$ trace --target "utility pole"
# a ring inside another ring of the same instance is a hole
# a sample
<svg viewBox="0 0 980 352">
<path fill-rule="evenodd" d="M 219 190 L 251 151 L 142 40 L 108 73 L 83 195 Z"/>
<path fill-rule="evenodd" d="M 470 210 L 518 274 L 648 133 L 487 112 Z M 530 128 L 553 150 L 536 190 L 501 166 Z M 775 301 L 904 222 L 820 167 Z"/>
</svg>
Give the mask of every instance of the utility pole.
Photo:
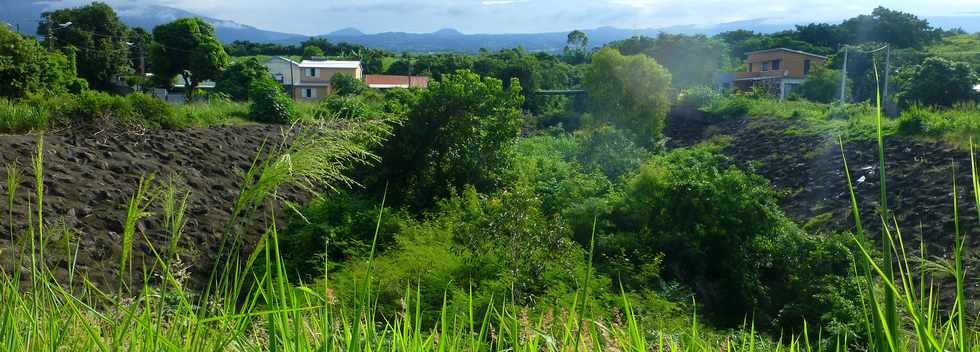
<svg viewBox="0 0 980 352">
<path fill-rule="evenodd" d="M 846 84 L 847 72 L 848 50 L 847 45 L 844 45 L 844 61 L 842 67 L 842 76 L 840 86 L 840 103 L 845 103 L 845 96 Z"/>
<path fill-rule="evenodd" d="M 886 115 L 892 116 L 893 112 L 891 101 L 889 98 L 889 86 L 890 64 L 890 43 L 886 47 L 886 60 L 884 74 L 883 96 Z"/>
</svg>

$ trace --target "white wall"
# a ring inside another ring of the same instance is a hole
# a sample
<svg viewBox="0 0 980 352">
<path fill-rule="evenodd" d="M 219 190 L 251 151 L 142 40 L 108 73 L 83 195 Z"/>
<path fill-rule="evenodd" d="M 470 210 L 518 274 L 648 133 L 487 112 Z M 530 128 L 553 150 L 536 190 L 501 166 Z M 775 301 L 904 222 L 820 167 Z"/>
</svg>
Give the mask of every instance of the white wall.
<svg viewBox="0 0 980 352">
<path fill-rule="evenodd" d="M 263 62 L 273 76 L 275 78 L 277 74 L 281 74 L 283 79 L 282 82 L 286 85 L 293 85 L 294 81 L 299 83 L 301 74 L 298 66 L 292 64 L 287 61 L 277 58 L 273 58 Z M 290 71 L 292 68 L 292 74 Z"/>
</svg>

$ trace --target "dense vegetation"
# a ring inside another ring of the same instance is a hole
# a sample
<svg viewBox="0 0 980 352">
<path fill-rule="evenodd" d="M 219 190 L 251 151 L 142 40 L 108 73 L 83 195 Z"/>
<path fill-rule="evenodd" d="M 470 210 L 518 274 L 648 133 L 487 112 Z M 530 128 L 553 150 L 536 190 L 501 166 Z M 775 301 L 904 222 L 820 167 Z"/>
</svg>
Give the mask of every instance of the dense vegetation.
<svg viewBox="0 0 980 352">
<path fill-rule="evenodd" d="M 567 49 L 559 55 L 514 49 L 472 54 L 393 55 L 314 38 L 299 47 L 217 42 L 211 26 L 199 19 L 179 19 L 146 32 L 122 27 L 109 6 L 97 4 L 50 13 L 39 31 L 71 30 L 76 44 L 51 47 L 0 27 L 0 132 L 17 132 L 106 124 L 137 128 L 175 128 L 241 121 L 297 125 L 290 139 L 274 146 L 246 172 L 232 218 L 221 230 L 225 240 L 204 289 L 191 288 L 179 278 L 180 253 L 155 247 L 149 262 L 132 264 L 127 249 L 137 243 L 152 247 L 159 239 L 141 238 L 140 219 L 162 215 L 171 236 L 179 237 L 184 216 L 174 190 L 148 180 L 136 186 L 123 227 L 118 287 L 101 287 L 81 279 L 64 286 L 41 260 L 47 228 L 41 206 L 17 253 L 30 274 L 28 290 L 21 290 L 22 267 L 0 274 L 0 342 L 10 350 L 30 348 L 209 350 L 481 350 L 648 350 L 654 348 L 803 350 L 874 346 L 874 351 L 966 351 L 975 345 L 976 327 L 965 323 L 961 237 L 950 265 L 937 264 L 959 284 L 952 307 L 938 311 L 925 270 L 914 277 L 895 227 L 883 226 L 882 251 L 873 250 L 861 227 L 811 234 L 782 213 L 778 192 L 762 177 L 736 167 L 720 151 L 724 138 L 668 151 L 662 130 L 672 109 L 722 120 L 760 117 L 798 120 L 804 128 L 784 133 L 821 133 L 850 139 L 878 139 L 895 134 L 955 141 L 966 147 L 979 133 L 975 67 L 942 57 L 946 47 L 962 45 L 965 34 L 939 31 L 913 16 L 881 8 L 837 25 L 813 24 L 771 35 L 733 31 L 713 37 L 672 35 L 628 39 L 591 52 L 583 33 L 570 33 Z M 839 62 L 816 70 L 799 95 L 780 102 L 760 91 L 721 92 L 709 87 L 717 69 L 732 68 L 746 51 L 779 45 L 834 55 L 837 44 L 874 47 L 883 41 L 895 46 L 894 86 L 903 111 L 894 118 L 883 118 L 874 74 L 874 55 L 854 54 L 848 103 L 827 104 L 838 97 Z M 297 55 L 363 59 L 368 72 L 431 75 L 427 89 L 370 90 L 352 76 L 338 75 L 331 81 L 337 93 L 317 103 L 296 104 L 255 58 L 228 55 Z M 169 88 L 179 76 L 191 102 L 201 81 L 216 80 L 217 87 L 207 100 L 175 106 L 141 93 L 114 95 L 111 81 L 134 69 L 123 57 L 76 57 L 75 49 L 102 43 L 116 51 L 127 37 L 147 50 L 156 85 Z M 297 187 L 320 194 L 306 205 L 288 204 L 281 224 L 269 206 L 280 187 Z M 247 222 L 265 224 L 258 243 L 238 243 Z M 21 171 L 12 165 L 6 170 L 8 195 L 19 191 Z M 43 179 L 43 144 L 39 141 L 32 172 Z M 545 95 L 536 92 L 577 88 L 589 94 Z M 124 278 L 126 271 L 145 273 L 145 281 Z M 41 205 L 45 190 L 39 185 L 34 199 Z M 899 332 L 899 313 L 911 332 Z"/>
</svg>

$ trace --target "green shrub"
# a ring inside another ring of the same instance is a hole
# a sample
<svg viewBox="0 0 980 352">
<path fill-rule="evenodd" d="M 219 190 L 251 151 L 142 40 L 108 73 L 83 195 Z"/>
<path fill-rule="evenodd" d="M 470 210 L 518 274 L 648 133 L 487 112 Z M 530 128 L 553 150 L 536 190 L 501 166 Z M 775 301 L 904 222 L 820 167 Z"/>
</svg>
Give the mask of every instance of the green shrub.
<svg viewBox="0 0 980 352">
<path fill-rule="evenodd" d="M 281 86 L 276 82 L 270 78 L 253 81 L 249 89 L 249 94 L 252 101 L 249 112 L 249 117 L 255 121 L 269 123 L 277 123 L 284 124 L 293 122 L 300 118 L 293 101 L 282 90 Z"/>
<path fill-rule="evenodd" d="M 361 80 L 345 73 L 339 73 L 332 76 L 329 82 L 332 90 L 334 94 L 343 96 L 358 95 L 362 93 L 368 89 L 368 86 Z"/>
<path fill-rule="evenodd" d="M 682 90 L 677 99 L 677 106 L 679 107 L 698 110 L 710 107 L 717 103 L 722 98 L 722 94 L 717 90 L 708 86 L 695 86 Z"/>
<path fill-rule="evenodd" d="M 502 173 L 511 161 L 510 149 L 517 139 L 523 122 L 520 110 L 523 100 L 520 87 L 515 78 L 509 89 L 504 89 L 502 81 L 492 78 L 484 78 L 470 71 L 460 71 L 455 74 L 444 75 L 441 80 L 433 82 L 421 92 L 404 122 L 395 127 L 392 138 L 381 147 L 380 155 L 384 161 L 371 188 L 380 195 L 386 184 L 400 192 L 389 193 L 393 204 L 427 208 L 435 204 L 436 199 L 448 196 L 452 189 L 459 190 L 466 185 L 472 185 L 482 192 L 489 192 L 499 186 Z"/>
<path fill-rule="evenodd" d="M 621 203 L 616 206 L 598 254 L 608 261 L 601 266 L 610 274 L 618 272 L 627 287 L 640 288 L 655 284 L 659 267 L 662 280 L 680 282 L 693 289 L 705 315 L 724 326 L 739 326 L 745 317 L 754 315 L 760 326 L 783 316 L 788 325 L 774 327 L 780 329 L 796 329 L 803 316 L 816 325 L 826 311 L 845 311 L 840 316 L 849 317 L 855 302 L 845 295 L 813 310 L 806 310 L 808 301 L 850 288 L 837 288 L 832 284 L 842 282 L 850 270 L 850 259 L 840 254 L 848 252 L 842 238 L 822 239 L 805 234 L 779 208 L 775 191 L 764 178 L 725 165 L 725 158 L 700 149 L 680 149 L 653 158 L 628 180 Z M 790 315 L 786 310 L 791 306 L 806 312 Z M 843 321 L 848 326 L 856 321 Z"/>
<path fill-rule="evenodd" d="M 723 118 L 740 118 L 746 116 L 752 107 L 754 100 L 747 96 L 739 94 L 726 96 L 722 99 L 702 110 Z"/>
<path fill-rule="evenodd" d="M 144 125 L 148 127 L 161 127 L 168 128 L 187 127 L 175 120 L 174 109 L 166 102 L 158 98 L 141 93 L 135 93 L 126 97 L 127 101 L 132 107 L 136 118 Z"/>
<path fill-rule="evenodd" d="M 320 120 L 337 118 L 345 120 L 368 117 L 377 117 L 380 113 L 373 107 L 366 102 L 364 98 L 356 96 L 331 95 L 321 101 L 314 110 L 313 117 Z"/>
<path fill-rule="evenodd" d="M 222 71 L 220 77 L 216 80 L 215 93 L 223 94 L 234 100 L 246 100 L 250 96 L 249 92 L 252 82 L 270 77 L 269 71 L 258 59 L 253 57 L 244 59 L 231 64 Z"/>
<path fill-rule="evenodd" d="M 834 103 L 829 108 L 827 114 L 827 119 L 832 120 L 847 120 L 850 118 L 851 114 L 846 104 Z"/>
<path fill-rule="evenodd" d="M 286 266 L 303 278 L 309 278 L 323 274 L 323 254 L 327 252 L 329 261 L 335 265 L 364 256 L 370 251 L 381 201 L 368 199 L 360 195 L 345 192 L 321 197 L 309 203 L 301 212 L 302 216 L 297 216 L 288 223 L 287 229 L 280 238 L 280 244 Z M 378 231 L 378 250 L 382 252 L 394 244 L 395 235 L 400 231 L 400 217 L 389 209 L 385 209 L 386 216 L 382 218 L 381 226 Z"/>
<path fill-rule="evenodd" d="M 103 119 L 116 119 L 122 121 L 131 122 L 135 121 L 135 111 L 133 107 L 125 97 L 117 96 L 102 92 L 89 90 L 75 96 L 73 105 L 69 111 L 69 118 L 75 122 L 85 123 Z"/>
<path fill-rule="evenodd" d="M 611 126 L 601 126 L 593 129 L 580 131 L 575 134 L 579 147 L 576 156 L 577 160 L 589 170 L 595 170 L 602 173 L 610 180 L 615 180 L 639 168 L 651 155 L 649 151 L 633 142 L 635 139 L 628 131 L 615 128 Z"/>
</svg>

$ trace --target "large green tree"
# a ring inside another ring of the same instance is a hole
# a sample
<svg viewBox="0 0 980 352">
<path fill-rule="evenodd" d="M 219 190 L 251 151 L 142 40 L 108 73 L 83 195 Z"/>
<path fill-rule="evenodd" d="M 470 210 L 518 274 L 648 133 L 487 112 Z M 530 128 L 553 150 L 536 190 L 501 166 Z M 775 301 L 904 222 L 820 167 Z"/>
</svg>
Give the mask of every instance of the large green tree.
<svg viewBox="0 0 980 352">
<path fill-rule="evenodd" d="M 644 55 L 635 55 L 625 56 L 615 49 L 606 47 L 594 54 L 585 74 L 584 85 L 588 92 L 589 108 L 598 120 L 606 122 L 633 133 L 641 145 L 646 146 L 659 139 L 670 104 L 668 93 L 671 81 L 671 74 L 655 60 Z"/>
<path fill-rule="evenodd" d="M 673 86 L 681 88 L 712 83 L 716 72 L 725 64 L 726 51 L 721 41 L 701 35 L 688 36 L 690 35 L 661 33 L 655 38 L 639 36 L 609 44 L 625 55 L 644 54 L 654 59 L 671 73 Z"/>
<path fill-rule="evenodd" d="M 520 85 L 515 80 L 507 90 L 499 79 L 480 76 L 466 70 L 444 75 L 440 80 L 432 82 L 413 105 L 404 123 L 396 127 L 393 136 L 384 146 L 380 154 L 384 163 L 380 174 L 379 187 L 390 181 L 389 200 L 423 209 L 429 207 L 438 199 L 449 196 L 451 189 L 462 190 L 465 185 L 472 185 L 481 191 L 491 190 L 499 184 L 501 173 L 509 161 L 508 151 L 517 138 L 523 122 L 520 111 L 522 100 Z"/>
<path fill-rule="evenodd" d="M 806 99 L 817 102 L 829 103 L 839 98 L 840 91 L 841 71 L 833 70 L 822 65 L 817 65 L 810 73 L 807 78 L 800 86 L 800 94 Z"/>
<path fill-rule="evenodd" d="M 126 42 L 129 37 L 129 30 L 109 5 L 101 2 L 94 2 L 89 5 L 76 8 L 62 9 L 43 13 L 36 34 L 46 37 L 45 44 L 50 47 L 65 51 L 75 52 L 77 74 L 87 80 L 92 88 L 109 91 L 113 86 L 112 82 L 121 74 L 130 72 L 129 48 Z"/>
<path fill-rule="evenodd" d="M 911 69 L 911 75 L 906 81 L 899 95 L 901 101 L 905 104 L 917 103 L 935 106 L 950 106 L 956 103 L 976 99 L 978 95 L 973 86 L 980 84 L 976 73 L 968 63 L 956 62 L 936 57 L 931 57 L 926 59 L 920 64 Z"/>
<path fill-rule="evenodd" d="M 245 100 L 249 98 L 249 89 L 254 81 L 272 77 L 266 67 L 255 57 L 245 59 L 235 62 L 225 68 L 220 77 L 216 82 L 215 91 L 225 94 L 235 100 Z"/>
<path fill-rule="evenodd" d="M 185 83 L 185 91 L 188 101 L 193 100 L 193 91 L 202 81 L 217 79 L 228 62 L 229 58 L 220 42 L 216 39 L 214 29 L 211 25 L 199 18 L 184 18 L 158 26 L 153 31 L 154 42 L 150 50 L 153 73 L 157 76 L 170 82 L 174 76 L 180 75 Z"/>
<path fill-rule="evenodd" d="M 71 67 L 66 56 L 57 52 L 48 52 L 35 39 L 25 37 L 8 29 L 4 26 L 0 26 L 0 97 L 18 98 L 33 94 L 56 94 L 70 90 L 78 90 L 84 87 L 84 81 L 79 81 Z"/>
<path fill-rule="evenodd" d="M 844 21 L 840 26 L 848 36 L 848 43 L 873 42 L 888 43 L 899 48 L 920 48 L 940 39 L 943 31 L 930 26 L 927 20 L 918 18 L 914 15 L 877 6 L 870 15 L 861 15 Z"/>
</svg>

